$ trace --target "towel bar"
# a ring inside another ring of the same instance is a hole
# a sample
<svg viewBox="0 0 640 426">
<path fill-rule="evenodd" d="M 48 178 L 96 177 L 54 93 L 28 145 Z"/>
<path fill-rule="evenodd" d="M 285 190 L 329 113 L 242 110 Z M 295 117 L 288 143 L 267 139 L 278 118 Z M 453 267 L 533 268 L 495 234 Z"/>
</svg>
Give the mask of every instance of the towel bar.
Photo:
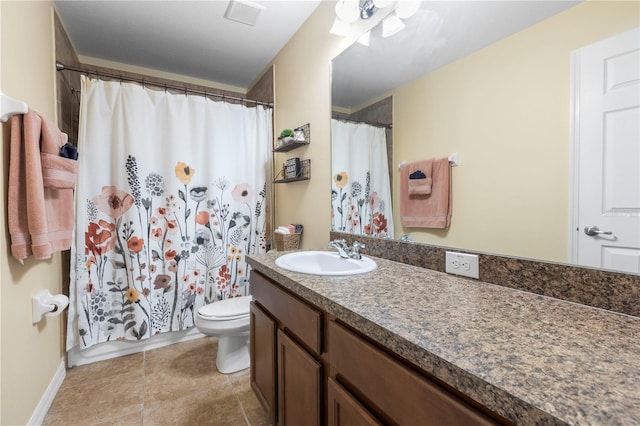
<svg viewBox="0 0 640 426">
<path fill-rule="evenodd" d="M 14 99 L 6 95 L 0 90 L 0 121 L 5 122 L 14 114 L 24 114 L 28 111 L 28 107 L 26 103 Z"/>
<path fill-rule="evenodd" d="M 448 156 L 448 159 L 452 167 L 455 167 L 459 165 L 459 159 L 458 154 L 459 153 L 455 152 Z M 406 164 L 407 162 L 405 159 L 398 164 L 398 169 L 400 169 L 402 165 Z"/>
</svg>

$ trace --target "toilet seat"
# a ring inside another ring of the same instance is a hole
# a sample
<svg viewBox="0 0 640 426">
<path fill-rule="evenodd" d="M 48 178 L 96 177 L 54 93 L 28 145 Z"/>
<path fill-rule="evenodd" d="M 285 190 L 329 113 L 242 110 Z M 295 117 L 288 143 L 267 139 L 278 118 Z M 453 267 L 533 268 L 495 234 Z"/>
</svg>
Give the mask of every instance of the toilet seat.
<svg viewBox="0 0 640 426">
<path fill-rule="evenodd" d="M 229 321 L 244 318 L 249 316 L 250 304 L 253 296 L 243 296 L 223 300 L 203 306 L 198 309 L 198 316 L 205 320 L 218 321 Z"/>
</svg>

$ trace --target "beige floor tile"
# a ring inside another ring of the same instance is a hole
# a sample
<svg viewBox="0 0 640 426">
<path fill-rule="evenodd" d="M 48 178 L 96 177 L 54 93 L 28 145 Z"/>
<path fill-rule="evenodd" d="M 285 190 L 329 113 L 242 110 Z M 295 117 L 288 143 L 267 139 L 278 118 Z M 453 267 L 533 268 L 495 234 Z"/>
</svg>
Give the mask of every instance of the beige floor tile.
<svg viewBox="0 0 640 426">
<path fill-rule="evenodd" d="M 142 411 L 143 405 L 143 385 L 141 381 L 116 384 L 109 381 L 107 384 L 93 382 L 89 378 L 85 386 L 61 387 L 44 420 L 43 425 L 69 425 L 82 424 L 86 425 L 100 423 L 115 418 Z"/>
<path fill-rule="evenodd" d="M 194 392 L 210 389 L 220 392 L 232 393 L 232 388 L 226 377 L 218 372 L 215 366 L 215 353 L 218 344 L 208 339 L 200 339 L 195 342 L 188 342 L 172 346 L 180 346 L 164 351 L 155 350 L 147 352 L 145 359 L 145 375 L 144 379 L 145 393 L 144 403 L 146 408 L 187 395 Z"/>
<path fill-rule="evenodd" d="M 78 385 L 83 385 L 90 378 L 99 381 L 103 379 L 112 379 L 120 375 L 129 377 L 137 373 L 141 378 L 144 373 L 143 367 L 144 357 L 144 353 L 138 353 L 116 358 L 71 368 L 67 370 L 64 384 L 72 387 Z"/>
<path fill-rule="evenodd" d="M 142 411 L 144 384 L 143 354 L 136 354 L 114 359 L 77 367 L 68 370 L 65 379 L 50 408 L 44 420 L 44 424 L 87 424 L 98 423 L 113 418 Z"/>
<path fill-rule="evenodd" d="M 252 390 L 248 381 L 245 383 L 237 383 L 234 387 L 234 392 L 240 403 L 244 413 L 248 421 L 251 426 L 266 426 L 270 424 L 266 415 L 266 413 Z"/>
<path fill-rule="evenodd" d="M 232 393 L 222 394 L 213 389 L 199 392 L 193 392 L 178 399 L 171 400 L 144 410 L 143 422 L 145 426 L 162 426 L 166 425 L 185 426 L 203 425 L 220 426 L 242 426 L 247 424 L 239 402 Z"/>
<path fill-rule="evenodd" d="M 217 340 L 206 337 L 141 353 L 70 369 L 44 421 L 44 425 L 85 426 L 197 425 L 262 426 L 267 424 L 264 412 L 250 387 L 250 369 L 223 376 L 215 367 Z"/>
<path fill-rule="evenodd" d="M 135 413 L 121 417 L 108 420 L 108 421 L 96 424 L 91 426 L 143 426 L 143 412 L 141 411 L 136 413 Z"/>
</svg>

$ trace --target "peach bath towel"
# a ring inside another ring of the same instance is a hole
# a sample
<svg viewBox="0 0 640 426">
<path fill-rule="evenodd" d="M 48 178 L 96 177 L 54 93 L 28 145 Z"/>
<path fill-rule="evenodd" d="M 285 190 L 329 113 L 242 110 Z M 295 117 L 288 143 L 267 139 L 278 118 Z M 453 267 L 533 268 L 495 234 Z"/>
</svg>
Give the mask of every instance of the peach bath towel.
<svg viewBox="0 0 640 426">
<path fill-rule="evenodd" d="M 78 169 L 76 161 L 58 156 L 60 147 L 67 142 L 67 135 L 61 132 L 55 125 L 30 109 L 26 114 L 13 116 L 11 120 L 11 134 L 8 198 L 8 221 L 11 238 L 11 248 L 13 256 L 18 260 L 22 260 L 33 254 L 38 259 L 49 259 L 53 252 L 70 249 L 74 225 L 74 197 L 73 193 Z"/>
<path fill-rule="evenodd" d="M 452 208 L 450 171 L 451 167 L 447 157 L 437 160 L 426 160 L 401 166 L 400 175 L 400 210 L 402 223 L 405 227 L 428 228 L 448 228 L 450 225 Z M 417 170 L 431 170 L 431 194 L 410 193 L 410 174 Z"/>
</svg>

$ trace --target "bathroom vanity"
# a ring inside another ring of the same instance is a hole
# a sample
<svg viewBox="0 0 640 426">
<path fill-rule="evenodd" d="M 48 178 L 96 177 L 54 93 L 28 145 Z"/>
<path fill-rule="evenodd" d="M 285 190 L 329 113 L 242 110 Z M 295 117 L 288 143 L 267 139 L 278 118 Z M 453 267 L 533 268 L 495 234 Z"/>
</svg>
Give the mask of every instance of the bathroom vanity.
<svg viewBox="0 0 640 426">
<path fill-rule="evenodd" d="M 276 266 L 275 261 L 281 252 L 248 256 L 253 268 L 251 278 L 251 385 L 274 425 L 341 424 L 459 425 L 512 424 L 640 424 L 640 348 L 640 319 L 469 279 L 377 258 L 378 269 L 362 275 L 329 277 L 290 272 Z"/>
</svg>

